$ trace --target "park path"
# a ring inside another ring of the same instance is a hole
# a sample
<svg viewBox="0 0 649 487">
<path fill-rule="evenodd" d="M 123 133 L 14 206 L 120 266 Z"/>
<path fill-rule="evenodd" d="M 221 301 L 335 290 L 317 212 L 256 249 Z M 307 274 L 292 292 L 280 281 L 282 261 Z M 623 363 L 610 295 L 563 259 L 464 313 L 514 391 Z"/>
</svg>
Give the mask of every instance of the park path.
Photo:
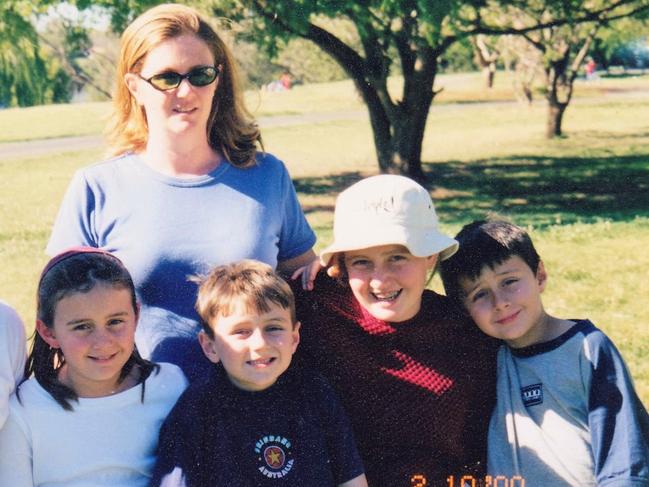
<svg viewBox="0 0 649 487">
<path fill-rule="evenodd" d="M 103 148 L 103 138 L 99 135 L 88 135 L 86 136 L 65 137 L 46 139 L 40 139 L 21 142 L 0 143 L 0 162 L 7 159 L 15 159 L 53 153 Z M 323 123 L 333 121 L 356 120 L 369 120 L 367 112 L 365 108 L 358 110 L 318 112 L 290 115 L 280 115 L 259 117 L 258 122 L 261 128 L 285 127 L 316 123 Z M 649 90 L 626 90 L 618 92 L 614 91 L 595 97 L 576 98 L 571 105 L 577 105 L 583 103 L 591 103 L 595 100 L 603 103 L 608 99 L 613 98 L 622 99 L 626 98 L 649 97 Z M 484 101 L 473 103 L 439 103 L 432 106 L 433 111 L 461 110 L 466 109 L 477 103 L 483 106 L 490 105 L 494 106 L 519 103 L 514 100 L 503 100 L 499 101 Z M 546 103 L 541 99 L 537 98 L 534 103 Z"/>
<path fill-rule="evenodd" d="M 0 143 L 0 161 L 10 159 L 37 156 L 48 154 L 73 151 L 97 149 L 103 147 L 103 137 L 99 135 L 87 135 L 85 136 L 63 137 L 47 139 L 41 139 L 19 142 Z M 360 120 L 368 118 L 367 112 L 363 110 L 348 111 L 321 112 L 293 115 L 280 115 L 257 118 L 261 128 L 296 126 L 311 123 L 320 123 L 332 121 L 351 120 Z"/>
</svg>

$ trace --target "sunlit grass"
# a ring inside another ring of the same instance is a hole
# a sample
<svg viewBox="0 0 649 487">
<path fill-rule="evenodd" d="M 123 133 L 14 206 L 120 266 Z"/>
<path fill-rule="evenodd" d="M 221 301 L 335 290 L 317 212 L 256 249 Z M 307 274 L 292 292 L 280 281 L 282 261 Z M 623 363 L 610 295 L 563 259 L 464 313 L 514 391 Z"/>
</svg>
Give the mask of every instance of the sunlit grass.
<svg viewBox="0 0 649 487">
<path fill-rule="evenodd" d="M 58 105 L 50 105 L 26 108 L 13 108 L 0 110 L 0 142 L 10 142 L 69 136 L 91 135 L 100 134 L 105 126 L 110 107 L 109 103 L 93 103 Z"/>
<path fill-rule="evenodd" d="M 569 318 L 589 318 L 610 335 L 625 356 L 645 405 L 649 403 L 649 308 L 645 305 L 649 290 L 644 274 L 649 267 L 649 148 L 649 96 L 635 91 L 640 81 L 632 79 L 614 85 L 610 80 L 600 80 L 605 89 L 629 88 L 629 97 L 612 99 L 602 92 L 595 97 L 577 99 L 565 116 L 565 138 L 549 141 L 544 138 L 545 108 L 540 102 L 529 107 L 511 103 L 471 104 L 433 104 L 423 146 L 424 165 L 444 230 L 454 234 L 463 224 L 494 210 L 530 227 L 551 278 L 543 298 L 550 313 Z M 30 330 L 33 326 L 35 285 L 46 258 L 43 252 L 60 200 L 74 170 L 102 157 L 99 150 L 0 161 L 0 265 L 2 269 L 0 296 L 18 309 Z M 356 180 L 378 172 L 372 134 L 368 122 L 364 118 L 263 129 L 266 149 L 286 161 L 310 222 L 319 235 L 317 249 L 331 241 L 332 212 L 336 193 Z M 1 137 L 13 133 L 13 137 L 45 133 L 55 136 L 76 134 L 56 132 L 67 118 L 74 117 L 92 133 L 101 131 L 105 103 L 0 111 Z M 349 82 L 297 88 L 290 92 L 261 94 L 257 115 L 363 110 Z M 479 77 L 461 75 L 445 78 L 449 84 L 440 97 L 467 93 L 478 98 Z"/>
<path fill-rule="evenodd" d="M 53 105 L 23 109 L 10 109 L 0 110 L 0 143 L 54 137 L 101 134 L 110 111 L 110 103 L 105 102 L 63 105 Z M 356 111 L 366 113 L 366 108 L 350 79 L 336 82 L 295 86 L 292 90 L 283 92 L 269 92 L 261 90 L 252 90 L 245 93 L 246 104 L 256 117 L 279 115 L 293 115 L 311 113 Z M 512 74 L 498 71 L 493 89 L 485 89 L 481 73 L 438 74 L 435 85 L 435 90 L 441 90 L 434 100 L 433 108 L 450 103 L 488 101 L 511 101 L 515 99 Z M 602 79 L 590 82 L 578 79 L 575 92 L 577 100 L 581 97 L 600 97 L 604 100 L 607 93 L 630 93 L 648 89 L 649 75 L 616 79 Z M 399 99 L 402 82 L 400 76 L 389 79 L 390 90 L 395 99 Z M 536 100 L 541 101 L 543 96 L 537 95 Z"/>
</svg>

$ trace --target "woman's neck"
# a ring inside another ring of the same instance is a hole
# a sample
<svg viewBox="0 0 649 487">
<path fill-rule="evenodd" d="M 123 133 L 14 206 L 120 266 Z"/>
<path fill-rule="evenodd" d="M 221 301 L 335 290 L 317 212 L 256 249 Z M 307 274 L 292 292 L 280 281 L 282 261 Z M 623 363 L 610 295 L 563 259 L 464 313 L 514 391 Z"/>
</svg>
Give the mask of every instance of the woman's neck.
<svg viewBox="0 0 649 487">
<path fill-rule="evenodd" d="M 197 143 L 174 141 L 174 142 L 149 139 L 146 149 L 140 156 L 148 166 L 156 171 L 169 176 L 181 178 L 188 178 L 206 175 L 220 165 L 221 161 L 220 155 L 210 147 L 206 140 Z"/>
</svg>

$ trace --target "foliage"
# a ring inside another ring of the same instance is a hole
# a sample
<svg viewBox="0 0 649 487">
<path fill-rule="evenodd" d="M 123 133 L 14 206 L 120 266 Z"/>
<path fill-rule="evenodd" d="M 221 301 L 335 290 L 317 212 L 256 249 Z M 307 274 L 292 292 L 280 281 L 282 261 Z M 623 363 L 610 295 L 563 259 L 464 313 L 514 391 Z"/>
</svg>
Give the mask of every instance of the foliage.
<svg viewBox="0 0 649 487">
<path fill-rule="evenodd" d="M 475 69 L 474 56 L 474 50 L 469 38 L 461 38 L 447 49 L 444 54 L 440 59 L 440 71 L 449 73 L 456 72 L 467 72 Z"/>
<path fill-rule="evenodd" d="M 531 65 L 530 71 L 534 72 L 534 58 L 538 59 L 544 74 L 544 86 L 545 96 L 548 102 L 548 116 L 545 136 L 549 138 L 562 135 L 562 117 L 572 98 L 574 82 L 584 61 L 598 30 L 609 25 L 613 21 L 629 17 L 646 15 L 649 10 L 649 3 L 645 0 L 618 0 L 613 2 L 604 0 L 574 0 L 570 2 L 531 2 L 515 0 L 497 13 L 492 11 L 491 15 L 501 27 L 500 31 L 517 30 L 537 53 L 530 53 L 528 49 L 521 49 L 518 53 L 518 62 Z"/>
<path fill-rule="evenodd" d="M 47 84 L 47 69 L 39 49 L 38 37 L 35 28 L 24 16 L 32 10 L 26 2 L 16 1 L 6 1 L 0 5 L 0 106 L 29 106 L 45 102 L 45 88 Z"/>
<path fill-rule="evenodd" d="M 612 25 L 602 29 L 595 38 L 591 53 L 598 65 L 605 69 L 612 65 L 621 65 L 629 67 L 641 67 L 649 65 L 649 21 L 633 18 L 627 18 L 619 21 Z"/>
</svg>

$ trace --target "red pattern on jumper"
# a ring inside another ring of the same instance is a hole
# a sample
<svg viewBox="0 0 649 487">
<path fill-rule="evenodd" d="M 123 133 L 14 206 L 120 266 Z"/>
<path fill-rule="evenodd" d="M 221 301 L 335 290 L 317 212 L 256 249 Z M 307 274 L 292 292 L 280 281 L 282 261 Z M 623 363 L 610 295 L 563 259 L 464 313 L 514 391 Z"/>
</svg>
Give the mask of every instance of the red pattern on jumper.
<svg viewBox="0 0 649 487">
<path fill-rule="evenodd" d="M 495 342 L 482 334 L 467 318 L 458 313 L 447 298 L 425 290 L 420 311 L 413 319 L 400 323 L 388 323 L 375 319 L 359 305 L 348 288 L 321 273 L 316 280 L 315 292 L 302 291 L 294 281 L 302 339 L 296 355 L 324 375 L 337 392 L 351 420 L 370 486 L 387 487 L 410 487 L 413 476 L 420 475 L 426 478 L 428 486 L 445 486 L 448 475 L 483 475 L 486 456 L 487 425 L 495 397 Z"/>
<path fill-rule="evenodd" d="M 430 368 L 418 362 L 407 355 L 393 349 L 392 353 L 404 366 L 398 370 L 383 367 L 381 370 L 398 378 L 410 383 L 424 388 L 434 393 L 439 396 L 452 387 L 453 380 Z"/>
</svg>

